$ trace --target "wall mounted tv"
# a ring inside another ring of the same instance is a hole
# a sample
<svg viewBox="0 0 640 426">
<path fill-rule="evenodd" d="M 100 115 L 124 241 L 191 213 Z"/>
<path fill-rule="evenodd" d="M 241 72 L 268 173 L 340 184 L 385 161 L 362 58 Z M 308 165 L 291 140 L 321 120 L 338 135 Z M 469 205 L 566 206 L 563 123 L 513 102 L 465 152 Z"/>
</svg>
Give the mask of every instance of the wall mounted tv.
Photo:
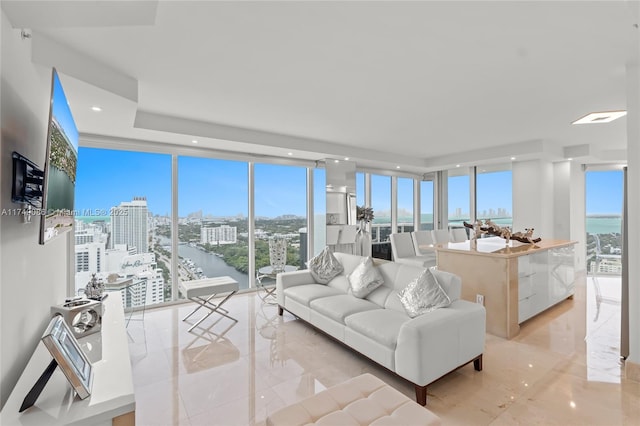
<svg viewBox="0 0 640 426">
<path fill-rule="evenodd" d="M 40 229 L 40 244 L 44 244 L 72 229 L 74 221 L 74 198 L 78 152 L 78 132 L 70 110 L 69 105 L 56 70 L 53 67 L 51 90 L 49 120 L 46 149 L 42 209 Z"/>
</svg>

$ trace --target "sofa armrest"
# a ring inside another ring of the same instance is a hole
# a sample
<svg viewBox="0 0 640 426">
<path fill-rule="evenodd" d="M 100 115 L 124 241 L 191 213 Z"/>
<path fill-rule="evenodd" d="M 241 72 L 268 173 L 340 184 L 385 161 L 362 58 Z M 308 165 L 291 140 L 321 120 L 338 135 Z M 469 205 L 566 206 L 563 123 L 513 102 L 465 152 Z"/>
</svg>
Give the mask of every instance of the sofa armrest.
<svg viewBox="0 0 640 426">
<path fill-rule="evenodd" d="M 484 347 L 486 320 L 486 312 L 484 306 L 463 300 L 456 300 L 449 307 L 439 309 L 414 318 L 402 325 L 399 332 L 395 356 L 396 373 L 421 386 L 427 385 L 460 366 L 472 360 L 483 353 Z"/>
<path fill-rule="evenodd" d="M 316 283 L 316 282 L 309 270 L 299 270 L 288 272 L 279 273 L 276 277 L 276 292 L 278 303 L 282 308 L 284 305 L 284 290 L 287 288 L 300 285 Z"/>
</svg>

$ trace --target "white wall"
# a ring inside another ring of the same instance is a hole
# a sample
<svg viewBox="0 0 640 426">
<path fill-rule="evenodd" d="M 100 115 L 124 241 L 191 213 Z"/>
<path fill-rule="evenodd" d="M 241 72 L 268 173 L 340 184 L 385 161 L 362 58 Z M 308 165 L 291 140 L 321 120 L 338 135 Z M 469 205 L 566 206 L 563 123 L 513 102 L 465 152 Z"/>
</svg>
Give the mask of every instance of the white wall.
<svg viewBox="0 0 640 426">
<path fill-rule="evenodd" d="M 561 162 L 553 163 L 553 238 L 568 240 L 570 239 L 571 217 L 570 193 L 571 193 L 571 161 L 563 161 Z"/>
<path fill-rule="evenodd" d="M 520 161 L 512 163 L 513 219 L 513 232 L 524 232 L 525 228 L 535 228 L 534 236 L 544 239 L 555 238 L 553 222 L 554 202 L 553 164 L 542 160 L 534 160 L 530 161 Z"/>
<path fill-rule="evenodd" d="M 67 275 L 68 241 L 66 237 L 57 238 L 46 246 L 38 245 L 39 223 L 36 219 L 31 224 L 23 224 L 20 216 L 2 215 L 0 220 L 0 333 L 2 340 L 0 349 L 1 385 L 0 404 L 3 406 L 40 339 L 49 319 L 50 306 L 64 302 L 67 288 Z M 17 151 L 40 166 L 44 164 L 51 78 L 51 69 L 33 65 L 30 59 L 31 41 L 21 39 L 19 28 L 14 30 L 3 12 L 1 18 L 1 100 L 0 111 L 1 133 L 0 162 L 0 206 L 3 210 L 22 207 L 11 201 L 12 152 Z"/>
</svg>

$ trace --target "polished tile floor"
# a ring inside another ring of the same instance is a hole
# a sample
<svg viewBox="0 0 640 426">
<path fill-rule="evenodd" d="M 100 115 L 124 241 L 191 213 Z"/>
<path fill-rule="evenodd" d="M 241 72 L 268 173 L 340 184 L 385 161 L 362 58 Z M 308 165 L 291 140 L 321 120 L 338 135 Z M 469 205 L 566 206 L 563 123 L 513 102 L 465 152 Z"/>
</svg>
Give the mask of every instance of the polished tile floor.
<svg viewBox="0 0 640 426">
<path fill-rule="evenodd" d="M 277 306 L 264 303 L 255 293 L 235 295 L 226 306 L 239 321 L 235 323 L 227 318 L 209 318 L 194 332 L 187 332 L 189 324 L 180 320 L 193 308 L 192 304 L 147 310 L 144 321 L 132 321 L 128 327 L 136 397 L 136 422 L 139 426 L 158 425 L 263 425 L 267 415 L 282 407 L 364 372 L 371 372 L 410 397 L 414 397 L 413 385 L 388 372 L 286 313 L 283 318 L 277 315 Z M 505 424 L 580 425 L 640 425 L 640 384 L 623 379 L 624 368 L 619 358 L 619 306 L 602 302 L 598 315 L 592 279 L 583 277 L 578 280 L 575 297 L 524 323 L 518 336 L 510 341 L 487 334 L 483 372 L 476 372 L 469 364 L 429 386 L 427 406 L 448 425 L 501 425 Z M 603 293 L 619 294 L 619 279 L 600 278 L 599 283 Z"/>
</svg>

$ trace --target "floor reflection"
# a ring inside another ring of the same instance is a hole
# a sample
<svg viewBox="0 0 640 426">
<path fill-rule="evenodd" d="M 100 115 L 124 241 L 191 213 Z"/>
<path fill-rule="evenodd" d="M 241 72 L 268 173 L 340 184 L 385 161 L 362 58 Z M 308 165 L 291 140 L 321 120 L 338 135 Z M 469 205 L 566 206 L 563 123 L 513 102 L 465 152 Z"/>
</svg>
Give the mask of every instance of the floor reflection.
<svg viewBox="0 0 640 426">
<path fill-rule="evenodd" d="M 262 425 L 269 414 L 283 407 L 364 372 L 370 372 L 412 398 L 414 390 L 412 385 L 286 313 L 283 317 L 277 316 L 277 306 L 265 303 L 255 294 L 241 294 L 233 297 L 225 306 L 239 321 L 231 327 L 228 320 L 208 318 L 196 334 L 187 331 L 189 325 L 179 320 L 193 308 L 190 304 L 148 310 L 144 322 L 130 325 L 132 361 L 136 396 L 136 422 L 141 425 Z M 446 376 L 429 387 L 429 408 L 443 419 L 444 424 L 634 424 L 640 412 L 640 384 L 625 380 L 619 357 L 619 307 L 601 303 L 598 316 L 594 290 L 589 277 L 581 276 L 577 281 L 575 297 L 525 322 L 517 338 L 509 340 L 487 335 L 483 372 L 476 372 L 468 365 Z M 602 292 L 615 291 L 613 285 L 601 277 L 600 284 Z"/>
<path fill-rule="evenodd" d="M 586 284 L 587 313 L 586 317 L 587 331 L 585 338 L 587 345 L 587 380 L 615 383 L 620 383 L 623 369 L 623 364 L 620 358 L 621 304 L 621 277 L 613 275 L 588 276 Z"/>
</svg>

